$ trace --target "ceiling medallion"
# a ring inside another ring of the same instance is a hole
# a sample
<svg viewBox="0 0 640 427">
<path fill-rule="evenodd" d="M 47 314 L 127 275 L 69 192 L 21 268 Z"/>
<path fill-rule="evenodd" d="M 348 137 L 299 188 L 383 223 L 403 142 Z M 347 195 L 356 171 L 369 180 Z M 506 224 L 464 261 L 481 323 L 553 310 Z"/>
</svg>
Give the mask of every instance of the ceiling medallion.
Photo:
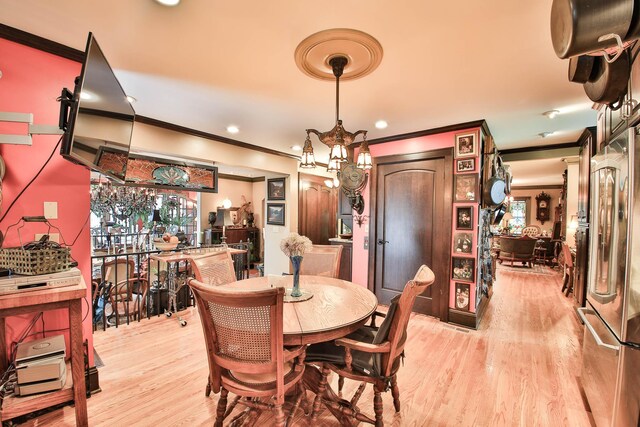
<svg viewBox="0 0 640 427">
<path fill-rule="evenodd" d="M 347 57 L 348 62 L 341 77 L 342 81 L 357 79 L 367 75 L 377 69 L 383 57 L 383 49 L 381 45 L 375 38 L 368 34 L 358 30 L 343 28 L 335 28 L 321 31 L 311 35 L 305 39 L 297 46 L 294 56 L 298 68 L 307 75 L 317 79 L 334 81 L 333 68 L 330 64 L 330 60 L 337 56 Z"/>
</svg>

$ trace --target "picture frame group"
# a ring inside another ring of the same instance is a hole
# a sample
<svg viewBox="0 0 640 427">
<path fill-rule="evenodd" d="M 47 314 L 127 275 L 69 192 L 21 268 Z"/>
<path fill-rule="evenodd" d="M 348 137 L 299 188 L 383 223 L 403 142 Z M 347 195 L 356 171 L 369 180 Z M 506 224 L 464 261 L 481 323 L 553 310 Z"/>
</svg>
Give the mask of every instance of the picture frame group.
<svg viewBox="0 0 640 427">
<path fill-rule="evenodd" d="M 456 209 L 456 230 L 473 230 L 473 206 L 457 206 Z"/>
<path fill-rule="evenodd" d="M 470 284 L 466 283 L 455 282 L 455 307 L 457 310 L 470 311 Z"/>
<path fill-rule="evenodd" d="M 478 187 L 479 180 L 477 174 L 474 173 L 470 174 L 465 174 L 455 175 L 455 185 L 454 202 L 475 202 L 479 200 Z"/>
<path fill-rule="evenodd" d="M 476 159 L 475 157 L 473 158 L 456 159 L 456 173 L 461 173 L 474 172 L 476 169 Z"/>
<path fill-rule="evenodd" d="M 275 178 L 267 180 L 267 200 L 285 200 L 286 198 L 285 193 L 286 195 L 285 178 L 283 177 L 281 178 Z"/>
<path fill-rule="evenodd" d="M 456 232 L 454 235 L 454 242 L 453 246 L 454 248 L 454 252 L 459 253 L 471 254 L 473 251 L 473 234 L 469 232 Z"/>
<path fill-rule="evenodd" d="M 475 258 L 461 257 L 454 256 L 452 259 L 452 279 L 457 280 L 473 283 L 475 275 Z"/>
<path fill-rule="evenodd" d="M 285 226 L 285 203 L 267 203 L 266 222 L 270 225 L 276 225 Z"/>
<path fill-rule="evenodd" d="M 471 157 L 476 157 L 478 154 L 478 148 L 479 144 L 478 139 L 478 132 L 472 132 L 468 133 L 455 134 L 455 145 L 454 156 L 456 159 L 460 158 Z"/>
</svg>

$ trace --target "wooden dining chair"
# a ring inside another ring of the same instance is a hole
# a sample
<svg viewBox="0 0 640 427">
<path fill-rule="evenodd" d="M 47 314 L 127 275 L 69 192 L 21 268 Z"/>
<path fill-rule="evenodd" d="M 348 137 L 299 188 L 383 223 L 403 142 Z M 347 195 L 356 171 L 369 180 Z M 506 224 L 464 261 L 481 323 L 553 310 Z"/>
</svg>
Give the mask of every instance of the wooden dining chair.
<svg viewBox="0 0 640 427">
<path fill-rule="evenodd" d="M 300 268 L 300 275 L 307 275 L 324 276 L 326 277 L 339 278 L 340 265 L 342 250 L 342 245 L 312 245 L 311 249 L 305 252 L 303 261 Z"/>
<path fill-rule="evenodd" d="M 115 324 L 117 327 L 119 322 L 119 317 L 124 316 L 129 320 L 141 317 L 144 309 L 148 290 L 148 281 L 146 277 L 136 277 L 135 270 L 135 263 L 133 258 L 117 258 L 104 262 L 101 268 L 103 281 L 108 288 L 107 298 L 111 306 L 111 313 L 105 312 L 105 316 L 114 318 Z"/>
<path fill-rule="evenodd" d="M 195 277 L 200 282 L 210 285 L 218 286 L 236 281 L 236 275 L 232 258 L 228 250 L 217 250 L 208 252 L 201 254 L 194 254 L 189 257 L 189 263 Z"/>
<path fill-rule="evenodd" d="M 391 388 L 396 413 L 400 411 L 399 389 L 396 375 L 399 368 L 407 338 L 407 327 L 416 297 L 432 285 L 435 279 L 434 273 L 427 266 L 423 265 L 412 280 L 407 282 L 401 294 L 393 298 L 386 314 L 375 312 L 372 325 L 363 327 L 346 337 L 331 342 L 311 345 L 307 351 L 307 363 L 322 364 L 322 376 L 317 394 L 313 404 L 312 423 L 317 419 L 322 401 L 322 396 L 327 386 L 327 378 L 331 370 L 339 374 L 339 390 L 341 391 L 344 377 L 361 382 L 348 407 L 334 402 L 324 401 L 332 410 L 341 412 L 344 416 L 351 417 L 358 421 L 370 423 L 379 426 L 383 426 L 383 407 L 381 393 Z M 372 384 L 374 388 L 374 404 L 375 420 L 359 411 L 356 405 L 367 384 Z M 375 327 L 375 316 L 385 317 L 380 327 Z"/>
<path fill-rule="evenodd" d="M 288 419 L 292 419 L 304 393 L 301 382 L 304 371 L 305 346 L 289 347 L 285 348 L 283 342 L 283 308 L 284 288 L 273 288 L 265 290 L 237 291 L 207 285 L 195 279 L 191 279 L 188 284 L 194 292 L 204 334 L 209 365 L 209 381 L 215 394 L 220 392 L 216 416 L 215 426 L 222 426 L 223 421 L 239 403 L 255 410 L 271 409 L 275 414 L 275 426 L 285 426 L 285 417 L 283 408 L 285 393 L 295 387 L 297 391 L 297 397 Z M 229 391 L 238 395 L 227 408 L 227 400 Z M 246 415 L 246 411 L 235 418 L 232 424 Z"/>
<path fill-rule="evenodd" d="M 233 261 L 229 252 L 226 247 L 220 249 L 216 248 L 202 254 L 191 255 L 189 259 L 189 263 L 196 280 L 209 286 L 218 286 L 236 281 L 237 279 L 235 274 Z M 208 378 L 204 396 L 209 396 L 212 388 L 210 380 Z"/>
</svg>

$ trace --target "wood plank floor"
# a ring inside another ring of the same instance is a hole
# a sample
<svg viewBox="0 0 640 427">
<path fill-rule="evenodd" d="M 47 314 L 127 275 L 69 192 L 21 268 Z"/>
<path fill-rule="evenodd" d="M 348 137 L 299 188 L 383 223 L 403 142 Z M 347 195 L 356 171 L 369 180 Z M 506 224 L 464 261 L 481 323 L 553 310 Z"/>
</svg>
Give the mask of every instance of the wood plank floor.
<svg viewBox="0 0 640 427">
<path fill-rule="evenodd" d="M 405 362 L 399 373 L 402 408 L 400 413 L 394 413 L 390 392 L 383 395 L 386 426 L 590 426 L 590 419 L 584 407 L 578 382 L 582 331 L 570 301 L 561 294 L 560 276 L 514 272 L 499 269 L 493 296 L 479 331 L 470 331 L 449 325 L 425 316 L 414 315 L 411 320 Z M 217 397 L 206 398 L 204 394 L 207 366 L 200 323 L 195 311 L 186 311 L 187 327 L 181 328 L 175 319 L 161 317 L 95 334 L 95 347 L 105 365 L 99 371 L 102 392 L 88 399 L 89 422 L 93 426 L 183 426 L 213 425 Z M 73 408 L 65 407 L 24 423 L 28 426 L 75 426 Z M 363 412 L 373 414 L 372 392 L 368 387 L 359 404 Z M 325 411 L 315 426 L 336 426 L 336 421 Z M 272 414 L 263 414 L 256 425 L 272 425 Z M 350 397 L 357 384 L 346 380 L 345 395 Z M 300 426 L 309 426 L 301 413 L 293 424 Z M 335 376 L 332 387 L 337 388 Z"/>
</svg>

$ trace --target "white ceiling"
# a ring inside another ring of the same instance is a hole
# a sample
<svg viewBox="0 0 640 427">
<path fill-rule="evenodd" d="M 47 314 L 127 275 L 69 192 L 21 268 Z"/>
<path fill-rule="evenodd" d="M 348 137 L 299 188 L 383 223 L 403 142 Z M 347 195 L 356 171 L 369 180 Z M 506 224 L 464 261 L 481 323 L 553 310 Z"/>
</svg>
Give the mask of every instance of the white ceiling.
<svg viewBox="0 0 640 427">
<path fill-rule="evenodd" d="M 424 1 L 332 0 L 322 2 L 281 0 L 257 1 L 185 0 L 175 8 L 162 7 L 152 0 L 121 0 L 99 1 L 73 0 L 0 0 L 2 23 L 84 51 L 88 31 L 93 32 L 126 92 L 139 100 L 133 105 L 138 114 L 293 154 L 290 146 L 303 143 L 306 127 L 328 130 L 334 126 L 335 104 L 334 83 L 316 80 L 304 75 L 294 64 L 294 51 L 298 43 L 315 32 L 331 28 L 352 28 L 367 32 L 381 43 L 385 52 L 379 68 L 365 78 L 341 83 L 341 117 L 347 130 L 368 129 L 370 139 L 411 132 L 486 118 L 499 149 L 555 144 L 575 141 L 585 127 L 595 125 L 595 113 L 581 86 L 567 81 L 567 62 L 555 57 L 549 30 L 551 0 Z M 541 114 L 552 108 L 564 113 L 552 121 Z M 374 129 L 374 121 L 384 118 L 390 126 L 383 130 Z M 230 123 L 240 127 L 240 134 L 228 135 L 225 129 Z M 542 140 L 537 134 L 550 131 L 558 132 Z M 313 141 L 318 153 L 321 143 Z"/>
</svg>

